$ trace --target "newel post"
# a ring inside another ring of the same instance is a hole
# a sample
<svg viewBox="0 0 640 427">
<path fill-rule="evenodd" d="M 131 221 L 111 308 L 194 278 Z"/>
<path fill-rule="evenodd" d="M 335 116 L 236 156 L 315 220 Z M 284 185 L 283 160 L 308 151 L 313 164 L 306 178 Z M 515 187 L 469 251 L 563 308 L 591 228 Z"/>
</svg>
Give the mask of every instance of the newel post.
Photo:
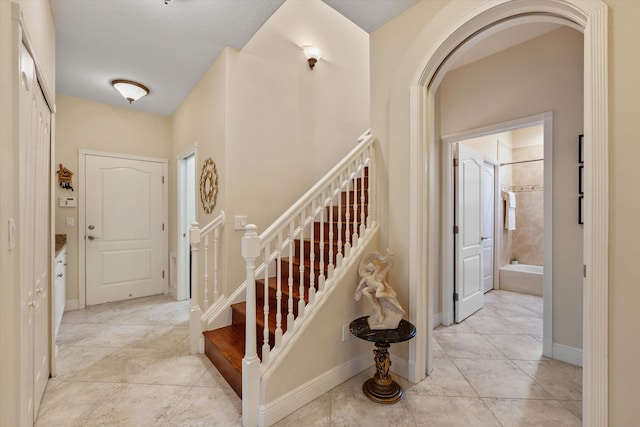
<svg viewBox="0 0 640 427">
<path fill-rule="evenodd" d="M 189 233 L 190 239 L 190 244 L 192 253 L 191 260 L 191 296 L 190 323 L 190 350 L 192 354 L 200 353 L 204 353 L 204 340 L 202 334 L 202 328 L 201 324 L 202 312 L 199 302 L 199 287 L 198 264 L 198 251 L 201 238 L 200 228 L 198 222 L 194 221 Z"/>
<path fill-rule="evenodd" d="M 245 355 L 242 362 L 242 407 L 243 427 L 253 427 L 258 425 L 258 414 L 260 383 L 260 360 L 257 355 L 256 340 L 256 296 L 255 273 L 255 264 L 260 252 L 260 237 L 256 234 L 257 227 L 253 224 L 248 224 L 245 229 L 245 234 L 242 240 L 242 255 L 245 259 L 246 265 L 246 324 Z"/>
</svg>

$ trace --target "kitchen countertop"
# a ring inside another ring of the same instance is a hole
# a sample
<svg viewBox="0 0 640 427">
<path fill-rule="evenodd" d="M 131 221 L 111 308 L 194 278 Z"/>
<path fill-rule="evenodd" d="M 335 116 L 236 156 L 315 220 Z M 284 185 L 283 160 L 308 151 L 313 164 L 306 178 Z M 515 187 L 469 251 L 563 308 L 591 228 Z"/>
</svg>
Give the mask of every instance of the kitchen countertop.
<svg viewBox="0 0 640 427">
<path fill-rule="evenodd" d="M 65 245 L 67 241 L 67 237 L 66 234 L 55 234 L 55 255 L 57 256 L 60 251 Z"/>
</svg>

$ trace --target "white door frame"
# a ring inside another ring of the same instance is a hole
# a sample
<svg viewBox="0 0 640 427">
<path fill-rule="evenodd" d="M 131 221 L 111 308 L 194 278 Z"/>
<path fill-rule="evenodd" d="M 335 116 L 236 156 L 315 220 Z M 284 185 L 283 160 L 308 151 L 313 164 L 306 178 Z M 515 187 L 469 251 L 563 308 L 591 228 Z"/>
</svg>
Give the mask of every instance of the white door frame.
<svg viewBox="0 0 640 427">
<path fill-rule="evenodd" d="M 591 197 L 585 198 L 585 215 L 583 260 L 589 269 L 584 281 L 583 309 L 583 422 L 585 426 L 608 424 L 608 244 L 609 240 L 608 61 L 608 6 L 600 0 L 538 0 L 518 1 L 496 0 L 470 3 L 463 7 L 457 2 L 448 3 L 429 22 L 414 45 L 420 47 L 424 53 L 416 67 L 413 62 L 407 62 L 405 72 L 413 73 L 409 85 L 409 102 L 410 214 L 410 282 L 409 296 L 411 321 L 427 328 L 418 328 L 416 338 L 409 343 L 408 378 L 416 382 L 433 369 L 432 349 L 426 346 L 433 336 L 432 303 L 429 296 L 438 285 L 428 272 L 439 267 L 432 255 L 438 246 L 429 236 L 438 236 L 439 225 L 432 220 L 438 205 L 433 192 L 428 191 L 432 179 L 436 138 L 435 123 L 435 94 L 439 83 L 450 66 L 450 59 L 465 51 L 465 42 L 505 25 L 547 20 L 553 18 L 584 33 L 584 130 L 585 166 L 585 192 Z M 435 37 L 438 41 L 433 44 L 423 44 L 418 42 Z"/>
<path fill-rule="evenodd" d="M 162 216 L 164 225 L 168 228 L 168 163 L 167 159 L 97 151 L 78 149 L 79 162 L 78 183 L 78 296 L 78 308 L 82 309 L 86 307 L 86 243 L 84 235 L 86 228 L 86 221 L 85 217 L 86 209 L 86 187 L 85 183 L 86 175 L 86 155 L 118 158 L 123 159 L 155 162 L 162 163 L 164 180 L 163 191 L 163 211 Z M 168 293 L 168 230 L 163 235 L 163 268 L 165 272 L 165 286 L 164 293 Z"/>
<path fill-rule="evenodd" d="M 497 256 L 498 254 L 496 242 L 500 231 L 499 220 L 499 202 L 500 198 L 499 177 L 499 164 L 492 160 L 485 158 L 485 165 L 487 168 L 492 167 L 494 175 L 493 186 L 494 191 L 493 204 L 493 244 L 492 248 L 493 264 L 493 272 L 492 276 L 493 278 L 492 289 L 497 289 L 498 287 L 499 260 Z"/>
<path fill-rule="evenodd" d="M 176 300 L 184 300 L 189 298 L 189 286 L 190 278 L 189 257 L 190 247 L 188 239 L 183 239 L 183 233 L 189 234 L 189 229 L 185 230 L 184 227 L 186 212 L 185 208 L 186 196 L 185 192 L 186 178 L 185 160 L 189 157 L 193 155 L 196 168 L 198 163 L 197 154 L 198 143 L 196 141 L 195 144 L 177 156 L 178 185 L 177 196 L 178 204 L 177 209 L 178 213 L 177 234 L 177 272 L 176 277 L 177 281 L 176 288 Z M 195 175 L 193 181 L 197 183 Z M 196 219 L 198 210 L 196 205 Z"/>
<path fill-rule="evenodd" d="M 442 196 L 441 211 L 443 236 L 441 245 L 442 267 L 442 323 L 449 326 L 453 321 L 454 265 L 453 261 L 454 239 L 452 231 L 453 227 L 453 161 L 453 144 L 469 139 L 500 133 L 537 125 L 543 125 L 544 143 L 544 186 L 545 190 L 544 195 L 544 257 L 543 312 L 543 355 L 553 358 L 552 315 L 552 269 L 553 196 L 553 131 L 553 111 L 445 136 L 442 139 Z M 494 236 L 497 236 L 497 221 L 494 221 Z M 494 272 L 498 261 L 494 255 Z M 494 208 L 494 218 L 498 212 Z M 494 238 L 494 253 L 495 255 L 495 237 Z"/>
</svg>

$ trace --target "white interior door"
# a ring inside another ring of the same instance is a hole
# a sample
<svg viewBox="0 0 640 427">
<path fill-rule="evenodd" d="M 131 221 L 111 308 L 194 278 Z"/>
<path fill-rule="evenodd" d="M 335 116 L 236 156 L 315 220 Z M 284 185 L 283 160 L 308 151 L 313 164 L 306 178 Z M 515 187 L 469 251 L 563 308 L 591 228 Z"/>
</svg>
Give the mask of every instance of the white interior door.
<svg viewBox="0 0 640 427">
<path fill-rule="evenodd" d="M 482 237 L 483 263 L 483 289 L 485 293 L 494 288 L 494 255 L 495 209 L 495 165 L 485 161 L 483 164 L 482 178 L 483 194 L 482 192 L 483 204 L 483 222 Z"/>
<path fill-rule="evenodd" d="M 455 201 L 455 223 L 458 231 L 455 236 L 455 270 L 454 301 L 455 321 L 460 322 L 483 307 L 482 260 L 483 255 L 482 246 L 483 215 L 482 192 L 482 175 L 484 160 L 483 155 L 461 144 L 457 144 L 457 166 L 454 171 Z"/>
<path fill-rule="evenodd" d="M 22 360 L 21 387 L 21 401 L 25 403 L 21 410 L 21 417 L 25 425 L 30 425 L 37 414 L 39 406 L 50 372 L 49 338 L 50 274 L 51 267 L 50 198 L 50 184 L 51 112 L 45 100 L 36 76 L 35 63 L 25 46 L 21 44 L 20 61 L 20 152 L 19 170 L 20 204 L 19 236 L 21 256 L 20 290 L 21 294 L 21 343 L 20 356 Z"/>
<path fill-rule="evenodd" d="M 159 162 L 94 155 L 86 155 L 85 169 L 86 206 L 85 210 L 86 304 L 91 305 L 164 293 L 166 288 L 164 230 L 164 190 L 163 163 Z"/>
</svg>

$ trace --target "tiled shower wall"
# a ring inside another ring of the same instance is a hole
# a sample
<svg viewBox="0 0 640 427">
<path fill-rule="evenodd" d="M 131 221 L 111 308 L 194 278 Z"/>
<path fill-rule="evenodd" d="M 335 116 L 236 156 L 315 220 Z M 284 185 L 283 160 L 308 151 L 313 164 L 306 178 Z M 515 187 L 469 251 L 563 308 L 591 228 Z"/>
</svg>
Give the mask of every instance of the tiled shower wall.
<svg viewBox="0 0 640 427">
<path fill-rule="evenodd" d="M 509 247 L 509 258 L 505 260 L 503 256 L 501 262 L 508 263 L 510 258 L 517 258 L 520 263 L 532 265 L 544 265 L 544 161 L 535 161 L 527 163 L 521 163 L 501 167 L 511 169 L 511 183 L 510 188 L 516 195 L 516 230 L 504 232 L 510 235 L 505 240 Z M 543 158 L 543 145 L 538 145 L 512 149 L 513 162 Z"/>
</svg>

